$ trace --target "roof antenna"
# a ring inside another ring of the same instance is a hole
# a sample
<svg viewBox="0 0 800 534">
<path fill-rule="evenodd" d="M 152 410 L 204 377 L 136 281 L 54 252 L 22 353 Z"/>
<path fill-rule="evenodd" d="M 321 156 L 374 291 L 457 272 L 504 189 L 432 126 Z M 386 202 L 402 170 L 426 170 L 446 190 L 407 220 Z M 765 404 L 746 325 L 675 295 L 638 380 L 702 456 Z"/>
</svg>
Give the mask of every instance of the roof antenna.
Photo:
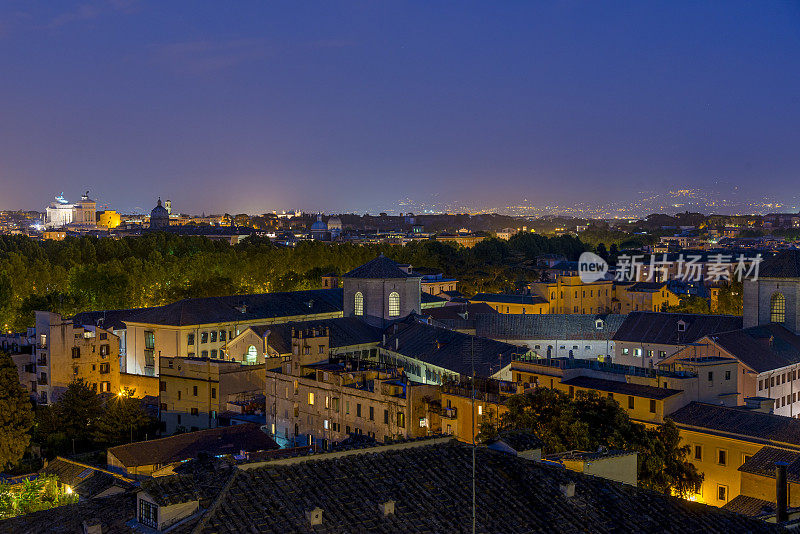
<svg viewBox="0 0 800 534">
<path fill-rule="evenodd" d="M 471 363 L 472 385 L 471 392 L 472 410 L 471 408 L 472 416 L 472 534 L 476 534 L 476 462 L 475 419 L 475 379 L 474 356 L 474 335 L 471 338 L 471 352 L 470 359 Z"/>
</svg>

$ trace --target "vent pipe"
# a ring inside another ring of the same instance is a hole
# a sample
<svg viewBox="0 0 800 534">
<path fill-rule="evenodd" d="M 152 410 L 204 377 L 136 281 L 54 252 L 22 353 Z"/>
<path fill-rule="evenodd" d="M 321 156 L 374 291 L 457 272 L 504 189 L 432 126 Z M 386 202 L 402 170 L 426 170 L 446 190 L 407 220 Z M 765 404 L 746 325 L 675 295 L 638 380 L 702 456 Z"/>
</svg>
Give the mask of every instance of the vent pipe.
<svg viewBox="0 0 800 534">
<path fill-rule="evenodd" d="M 787 479 L 787 462 L 776 462 L 776 467 L 775 471 L 776 475 L 776 502 L 777 506 L 776 523 L 782 523 L 788 521 L 788 502 Z"/>
</svg>

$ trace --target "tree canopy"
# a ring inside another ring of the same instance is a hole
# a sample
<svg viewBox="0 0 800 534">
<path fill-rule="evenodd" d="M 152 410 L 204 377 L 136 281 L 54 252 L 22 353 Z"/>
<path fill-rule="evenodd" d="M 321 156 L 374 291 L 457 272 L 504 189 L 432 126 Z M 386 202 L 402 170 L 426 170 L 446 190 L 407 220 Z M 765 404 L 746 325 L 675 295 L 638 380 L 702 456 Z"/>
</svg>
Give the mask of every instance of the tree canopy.
<svg viewBox="0 0 800 534">
<path fill-rule="evenodd" d="M 499 431 L 507 429 L 519 430 L 526 429 L 531 431 L 543 441 L 545 454 L 574 450 L 595 451 L 602 446 L 610 449 L 636 451 L 638 456 L 639 485 L 665 493 L 687 496 L 698 491 L 704 476 L 688 461 L 689 447 L 681 445 L 677 427 L 669 420 L 659 427 L 649 429 L 638 423 L 631 421 L 627 413 L 615 400 L 593 394 L 578 394 L 574 400 L 558 390 L 537 387 L 534 391 L 510 397 L 505 404 L 509 410 L 500 417 L 499 428 L 489 423 L 481 425 L 479 439 L 486 440 L 495 437 Z"/>
<path fill-rule="evenodd" d="M 8 353 L 0 351 L 0 470 L 17 463 L 23 456 L 30 442 L 30 436 L 29 432 L 33 424 L 32 408 L 29 396 L 20 383 L 17 367 Z"/>
<path fill-rule="evenodd" d="M 182 298 L 309 289 L 321 287 L 321 275 L 331 271 L 342 274 L 382 254 L 401 262 L 439 270 L 460 279 L 465 293 L 512 289 L 519 277 L 535 279 L 535 274 L 527 265 L 541 253 L 558 253 L 574 261 L 588 247 L 572 236 L 548 237 L 530 233 L 517 234 L 510 240 L 486 239 L 470 249 L 434 240 L 415 241 L 404 246 L 382 245 L 335 244 L 305 241 L 292 248 L 274 246 L 268 239 L 253 236 L 234 246 L 200 237 L 182 236 L 164 233 L 149 233 L 142 236 L 119 239 L 71 236 L 62 241 L 36 241 L 24 236 L 0 235 L 0 328 L 19 331 L 33 324 L 33 310 L 54 311 L 68 316 L 83 311 L 154 306 L 169 303 Z"/>
</svg>

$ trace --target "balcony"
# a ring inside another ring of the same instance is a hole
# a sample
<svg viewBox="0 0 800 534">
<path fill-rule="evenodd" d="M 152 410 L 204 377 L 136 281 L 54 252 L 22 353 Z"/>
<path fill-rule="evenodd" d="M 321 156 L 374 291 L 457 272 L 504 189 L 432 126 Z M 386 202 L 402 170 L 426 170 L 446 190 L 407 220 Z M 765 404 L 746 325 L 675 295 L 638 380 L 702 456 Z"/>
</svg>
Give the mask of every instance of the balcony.
<svg viewBox="0 0 800 534">
<path fill-rule="evenodd" d="M 442 418 L 450 419 L 454 419 L 457 418 L 457 410 L 455 407 L 445 408 L 447 407 L 443 408 L 442 409 Z"/>
</svg>

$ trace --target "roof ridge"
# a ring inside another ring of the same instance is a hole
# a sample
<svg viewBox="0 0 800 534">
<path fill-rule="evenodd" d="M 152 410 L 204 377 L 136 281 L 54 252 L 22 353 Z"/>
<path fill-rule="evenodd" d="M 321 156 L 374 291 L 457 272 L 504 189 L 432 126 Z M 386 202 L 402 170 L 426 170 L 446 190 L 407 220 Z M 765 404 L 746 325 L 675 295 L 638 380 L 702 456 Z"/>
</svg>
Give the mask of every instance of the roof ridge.
<svg viewBox="0 0 800 534">
<path fill-rule="evenodd" d="M 254 423 L 246 422 L 248 423 L 243 423 L 226 427 L 219 427 L 203 429 L 190 432 L 186 432 L 179 434 L 175 434 L 158 438 L 124 444 L 111 447 L 107 450 L 117 449 L 118 450 L 122 448 L 131 447 L 131 448 L 136 445 L 148 444 L 185 436 L 189 434 L 195 434 L 201 432 L 205 432 L 209 433 L 216 431 L 227 429 L 228 430 L 235 427 L 246 427 L 249 425 L 254 425 L 259 426 Z"/>
<path fill-rule="evenodd" d="M 211 505 L 202 515 L 201 519 L 197 523 L 190 533 L 192 534 L 200 534 L 205 527 L 211 515 L 216 512 L 223 500 L 227 495 L 234 481 L 240 472 L 237 466 L 233 465 L 232 468 L 232 472 L 229 476 L 225 484 L 219 492 Z"/>
<path fill-rule="evenodd" d="M 134 479 L 129 479 L 120 474 L 104 469 L 67 458 L 61 456 L 57 456 L 53 461 L 61 460 L 74 465 L 87 468 L 111 475 L 127 482 L 135 483 Z M 41 469 L 46 469 L 46 465 Z M 48 465 L 51 465 L 52 461 Z"/>
</svg>

